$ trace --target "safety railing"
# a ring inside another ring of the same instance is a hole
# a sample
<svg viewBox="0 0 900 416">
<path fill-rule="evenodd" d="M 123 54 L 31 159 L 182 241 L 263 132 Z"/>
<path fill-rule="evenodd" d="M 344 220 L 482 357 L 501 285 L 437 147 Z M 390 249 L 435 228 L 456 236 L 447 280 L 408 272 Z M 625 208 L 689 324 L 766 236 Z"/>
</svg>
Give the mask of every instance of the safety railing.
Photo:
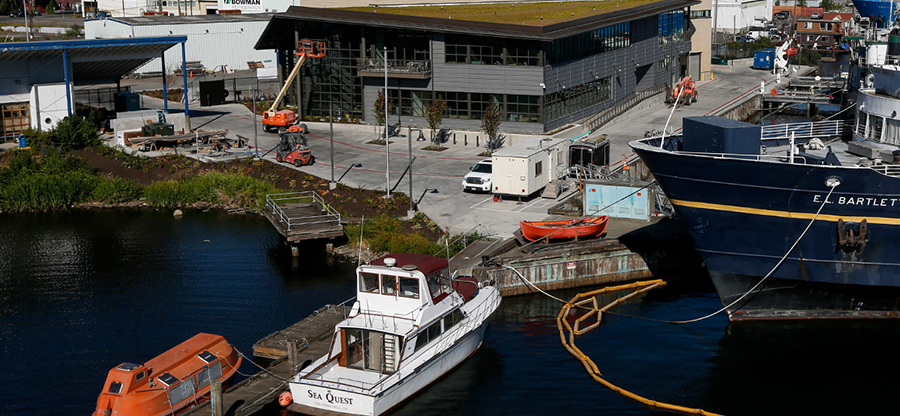
<svg viewBox="0 0 900 416">
<path fill-rule="evenodd" d="M 324 199 L 316 192 L 312 191 L 278 194 L 272 194 L 266 195 L 266 206 L 276 218 L 286 226 L 288 231 L 297 226 L 332 223 L 337 225 L 340 224 L 341 216 L 339 213 L 326 203 Z M 300 204 L 309 204 L 314 207 L 319 206 L 320 210 L 323 214 L 317 215 L 291 216 L 286 210 L 290 205 Z"/>
<path fill-rule="evenodd" d="M 790 139 L 792 132 L 795 139 L 810 138 L 818 138 L 822 139 L 832 137 L 839 137 L 850 131 L 852 121 L 836 120 L 827 120 L 827 121 L 792 123 L 761 126 L 761 140 Z"/>
</svg>

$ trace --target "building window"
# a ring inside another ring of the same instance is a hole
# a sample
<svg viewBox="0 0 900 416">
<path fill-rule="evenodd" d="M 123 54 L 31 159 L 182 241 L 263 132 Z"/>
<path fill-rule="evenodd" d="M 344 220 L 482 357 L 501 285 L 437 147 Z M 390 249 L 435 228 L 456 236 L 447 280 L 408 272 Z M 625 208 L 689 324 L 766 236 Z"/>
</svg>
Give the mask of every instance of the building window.
<svg viewBox="0 0 900 416">
<path fill-rule="evenodd" d="M 711 18 L 711 10 L 691 10 L 690 15 L 691 18 Z"/>
<path fill-rule="evenodd" d="M 582 58 L 610 51 L 627 47 L 631 45 L 631 22 L 626 22 L 595 30 L 591 32 L 568 37 L 554 41 L 548 49 L 548 60 L 551 65 Z"/>
<path fill-rule="evenodd" d="M 542 174 L 542 161 L 538 161 L 535 165 L 535 177 L 540 177 Z"/>
<path fill-rule="evenodd" d="M 684 28 L 685 24 L 684 11 L 680 10 L 658 14 L 658 35 L 660 44 L 664 44 L 683 40 Z"/>
<path fill-rule="evenodd" d="M 539 65 L 539 47 L 537 43 L 532 41 L 514 40 L 508 39 L 504 40 L 484 38 L 464 35 L 446 35 L 445 40 L 445 63 L 488 65 L 520 65 L 535 66 Z"/>
<path fill-rule="evenodd" d="M 812 29 L 813 25 L 813 22 L 804 22 L 804 29 Z"/>
<path fill-rule="evenodd" d="M 427 108 L 431 106 L 434 98 L 438 97 L 445 101 L 447 105 L 446 117 L 456 119 L 480 119 L 488 100 L 493 99 L 500 109 L 504 121 L 540 123 L 540 96 L 491 94 L 487 93 L 441 92 L 410 90 L 400 90 L 398 99 L 398 90 L 389 90 L 390 100 L 395 103 L 395 107 L 391 110 L 391 115 L 397 116 L 398 110 L 402 116 L 426 117 Z"/>
<path fill-rule="evenodd" d="M 546 96 L 546 102 L 544 111 L 546 116 L 545 121 L 553 120 L 576 112 L 611 99 L 611 82 L 612 76 L 564 90 Z"/>
</svg>

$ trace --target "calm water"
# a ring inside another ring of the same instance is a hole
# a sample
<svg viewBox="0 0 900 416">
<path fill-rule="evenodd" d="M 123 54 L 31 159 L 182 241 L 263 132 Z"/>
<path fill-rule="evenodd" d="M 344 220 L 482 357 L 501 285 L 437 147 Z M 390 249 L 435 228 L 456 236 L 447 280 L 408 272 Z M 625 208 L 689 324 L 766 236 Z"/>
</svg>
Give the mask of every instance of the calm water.
<svg viewBox="0 0 900 416">
<path fill-rule="evenodd" d="M 258 217 L 192 212 L 177 220 L 166 211 L 91 211 L 64 214 L 0 215 L 0 397 L 0 415 L 89 415 L 108 370 L 122 361 L 145 361 L 200 331 L 221 334 L 248 355 L 255 340 L 295 322 L 326 303 L 338 303 L 353 296 L 352 265 L 327 261 L 321 246 L 304 246 L 302 258 L 294 262 L 266 221 Z M 576 341 L 612 382 L 649 398 L 731 415 L 833 415 L 894 413 L 894 376 L 900 368 L 900 322 L 806 322 L 729 325 L 724 315 L 682 327 L 618 315 L 608 315 L 604 325 Z M 560 305 L 541 296 L 505 298 L 479 352 L 455 371 L 397 411 L 397 415 L 459 415 L 534 414 L 655 415 L 659 413 L 620 397 L 592 381 L 579 363 L 562 348 L 554 320 Z M 687 319 L 704 315 L 721 307 L 707 280 L 686 278 L 619 307 L 616 312 L 657 319 Z M 279 416 L 283 411 L 273 407 L 261 413 Z M 567 300 L 577 291 L 554 293 Z M 252 365 L 244 364 L 242 373 L 254 372 Z"/>
</svg>

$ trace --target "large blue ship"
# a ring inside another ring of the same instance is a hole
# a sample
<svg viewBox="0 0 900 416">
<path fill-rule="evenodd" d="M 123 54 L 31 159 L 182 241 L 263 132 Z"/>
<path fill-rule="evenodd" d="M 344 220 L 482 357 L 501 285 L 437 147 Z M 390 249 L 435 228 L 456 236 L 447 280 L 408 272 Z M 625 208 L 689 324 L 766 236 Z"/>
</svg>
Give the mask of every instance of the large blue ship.
<svg viewBox="0 0 900 416">
<path fill-rule="evenodd" d="M 851 0 L 861 17 L 869 17 L 876 27 L 888 27 L 891 20 L 890 16 L 897 14 L 897 2 L 889 0 Z"/>
<path fill-rule="evenodd" d="M 641 139 L 630 143 L 665 193 L 701 255 L 731 320 L 814 318 L 895 318 L 900 310 L 900 152 L 888 136 L 900 136 L 900 131 L 886 132 L 900 123 L 867 111 L 856 122 L 829 121 L 771 126 L 761 126 L 713 117 L 685 118 L 683 136 Z M 897 112 L 884 107 L 878 110 L 896 118 Z"/>
</svg>

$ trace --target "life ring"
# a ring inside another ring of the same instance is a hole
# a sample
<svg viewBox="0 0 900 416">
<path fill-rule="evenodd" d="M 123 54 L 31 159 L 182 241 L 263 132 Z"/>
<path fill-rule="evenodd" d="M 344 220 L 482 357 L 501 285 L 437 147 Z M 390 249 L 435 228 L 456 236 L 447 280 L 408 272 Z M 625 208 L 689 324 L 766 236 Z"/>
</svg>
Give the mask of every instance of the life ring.
<svg viewBox="0 0 900 416">
<path fill-rule="evenodd" d="M 293 400 L 292 395 L 290 391 L 286 391 L 282 393 L 281 393 L 278 400 L 280 405 L 283 407 L 286 407 L 292 403 L 293 403 Z"/>
<path fill-rule="evenodd" d="M 774 97 L 777 95 L 778 95 L 778 90 L 773 88 L 771 91 L 771 96 Z"/>
</svg>

